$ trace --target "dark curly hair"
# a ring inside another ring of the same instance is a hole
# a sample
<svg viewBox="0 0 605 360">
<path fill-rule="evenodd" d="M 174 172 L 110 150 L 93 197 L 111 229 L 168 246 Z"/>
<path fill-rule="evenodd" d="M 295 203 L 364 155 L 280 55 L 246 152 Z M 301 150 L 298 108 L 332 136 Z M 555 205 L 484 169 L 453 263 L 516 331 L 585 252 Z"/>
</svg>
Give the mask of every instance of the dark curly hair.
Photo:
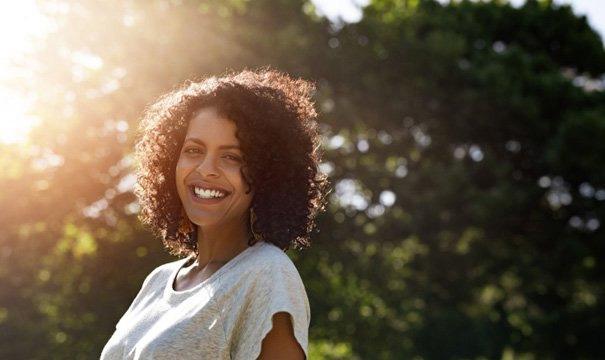
<svg viewBox="0 0 605 360">
<path fill-rule="evenodd" d="M 320 148 L 320 139 L 314 106 L 310 98 L 315 90 L 315 84 L 301 79 L 294 79 L 283 73 L 267 67 L 256 70 L 229 71 L 222 75 L 193 81 L 189 80 L 174 90 L 162 96 L 144 111 L 134 152 L 138 164 L 135 192 L 142 208 L 138 218 L 155 233 L 161 236 L 164 244 L 173 255 L 197 255 L 197 226 L 192 230 L 182 224 L 188 220 L 177 192 L 175 177 L 176 166 L 190 120 L 194 112 L 205 106 L 214 106 L 219 114 L 235 122 L 237 129 L 236 134 L 244 156 L 241 172 L 250 192 L 251 187 L 256 191 L 251 204 L 256 218 L 252 229 L 265 240 L 284 250 L 291 248 L 301 249 L 310 246 L 310 234 L 315 227 L 316 216 L 325 209 L 327 195 L 330 191 L 327 176 L 318 169 L 323 154 Z"/>
</svg>

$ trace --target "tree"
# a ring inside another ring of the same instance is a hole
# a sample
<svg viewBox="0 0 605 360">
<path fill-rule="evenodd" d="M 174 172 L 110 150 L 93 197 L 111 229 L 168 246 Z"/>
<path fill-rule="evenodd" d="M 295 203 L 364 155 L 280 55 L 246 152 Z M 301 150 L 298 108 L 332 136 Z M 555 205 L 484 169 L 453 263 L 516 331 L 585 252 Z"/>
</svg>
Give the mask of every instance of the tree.
<svg viewBox="0 0 605 360">
<path fill-rule="evenodd" d="M 532 0 L 517 9 L 503 2 L 455 2 L 375 0 L 365 8 L 363 21 L 337 29 L 315 15 L 311 3 L 299 1 L 126 1 L 110 3 L 86 0 L 60 7 L 41 0 L 58 27 L 22 64 L 32 76 L 17 84 L 37 98 L 33 111 L 42 120 L 27 144 L 1 146 L 0 209 L 11 209 L 0 216 L 0 277 L 5 285 L 0 295 L 0 358 L 83 358 L 96 357 L 145 277 L 156 266 L 171 259 L 152 236 L 138 224 L 132 188 L 132 147 L 139 115 L 147 103 L 185 79 L 248 66 L 269 65 L 318 82 L 317 100 L 327 152 L 323 170 L 329 172 L 336 189 L 309 251 L 289 253 L 299 268 L 311 300 L 311 353 L 317 358 L 495 358 L 512 355 L 540 358 L 603 358 L 599 339 L 603 337 L 602 228 L 605 194 L 603 162 L 604 107 L 602 82 L 596 81 L 605 70 L 605 53 L 599 36 L 568 7 Z"/>
</svg>

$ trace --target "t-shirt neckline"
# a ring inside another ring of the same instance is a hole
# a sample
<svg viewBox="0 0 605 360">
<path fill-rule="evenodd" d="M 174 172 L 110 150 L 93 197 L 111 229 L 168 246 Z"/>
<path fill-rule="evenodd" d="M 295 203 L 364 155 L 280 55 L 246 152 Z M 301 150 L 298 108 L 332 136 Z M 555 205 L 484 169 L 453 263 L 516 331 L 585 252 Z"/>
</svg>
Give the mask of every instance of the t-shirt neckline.
<svg viewBox="0 0 605 360">
<path fill-rule="evenodd" d="M 200 283 L 188 289 L 179 291 L 174 290 L 173 285 L 178 273 L 182 268 L 193 256 L 193 254 L 177 262 L 175 268 L 171 273 L 168 280 L 164 291 L 166 298 L 186 296 L 191 294 L 206 286 L 208 284 L 212 282 L 223 273 L 231 268 L 255 248 L 260 247 L 265 241 L 260 240 L 239 253 L 222 266 L 209 277 Z"/>
</svg>

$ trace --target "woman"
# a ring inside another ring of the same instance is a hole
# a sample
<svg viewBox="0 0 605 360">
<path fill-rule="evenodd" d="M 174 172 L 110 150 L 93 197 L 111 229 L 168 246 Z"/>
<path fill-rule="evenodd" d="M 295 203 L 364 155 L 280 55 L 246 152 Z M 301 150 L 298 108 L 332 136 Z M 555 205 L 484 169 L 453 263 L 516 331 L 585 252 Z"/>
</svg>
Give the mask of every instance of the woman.
<svg viewBox="0 0 605 360">
<path fill-rule="evenodd" d="M 159 266 L 148 275 L 135 299 L 117 324 L 114 333 L 102 351 L 101 359 L 304 359 L 308 357 L 308 332 L 310 312 L 306 291 L 296 267 L 284 251 L 290 248 L 307 248 L 317 214 L 325 208 L 328 180 L 317 168 L 321 158 L 315 108 L 310 100 L 313 84 L 270 69 L 244 70 L 185 84 L 161 98 L 145 111 L 136 152 L 139 167 L 136 194 L 142 204 L 140 219 L 160 236 L 171 254 L 187 256 L 182 259 Z"/>
</svg>

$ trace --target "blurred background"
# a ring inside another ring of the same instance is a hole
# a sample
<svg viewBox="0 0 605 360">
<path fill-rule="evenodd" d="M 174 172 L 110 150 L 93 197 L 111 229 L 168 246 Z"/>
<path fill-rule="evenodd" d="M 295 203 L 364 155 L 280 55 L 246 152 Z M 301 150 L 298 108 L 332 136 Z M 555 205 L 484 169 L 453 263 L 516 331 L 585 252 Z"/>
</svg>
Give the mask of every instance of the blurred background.
<svg viewBox="0 0 605 360">
<path fill-rule="evenodd" d="M 265 65 L 317 82 L 315 97 L 326 155 L 320 169 L 329 175 L 334 188 L 327 212 L 320 217 L 312 248 L 302 252 L 288 252 L 302 274 L 311 304 L 310 350 L 312 359 L 605 359 L 605 239 L 602 222 L 605 217 L 605 53 L 601 34 L 605 13 L 603 1 L 508 1 L 352 0 L 173 0 L 71 1 L 2 1 L 0 16 L 0 350 L 1 359 L 96 359 L 148 273 L 160 264 L 174 260 L 136 218 L 139 207 L 132 192 L 134 182 L 132 152 L 139 116 L 147 104 L 186 79 Z"/>
</svg>

